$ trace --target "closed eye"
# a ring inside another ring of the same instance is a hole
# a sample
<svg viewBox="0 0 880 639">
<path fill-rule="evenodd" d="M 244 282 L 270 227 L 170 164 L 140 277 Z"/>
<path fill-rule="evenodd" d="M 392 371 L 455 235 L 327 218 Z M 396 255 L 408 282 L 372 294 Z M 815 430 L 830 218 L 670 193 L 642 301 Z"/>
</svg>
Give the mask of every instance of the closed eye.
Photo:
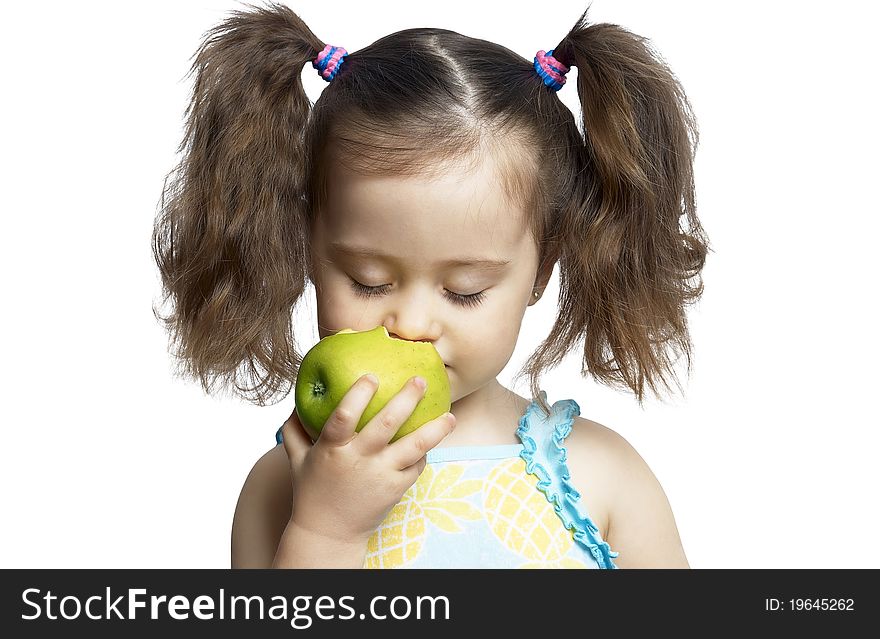
<svg viewBox="0 0 880 639">
<path fill-rule="evenodd" d="M 445 291 L 444 295 L 451 301 L 456 304 L 465 307 L 475 307 L 482 303 L 486 295 L 485 290 L 480 292 L 468 295 L 463 295 L 449 291 Z M 363 297 L 373 297 L 385 295 L 392 285 L 387 284 L 376 286 L 367 286 L 349 277 L 353 290 L 359 295 Z"/>
</svg>

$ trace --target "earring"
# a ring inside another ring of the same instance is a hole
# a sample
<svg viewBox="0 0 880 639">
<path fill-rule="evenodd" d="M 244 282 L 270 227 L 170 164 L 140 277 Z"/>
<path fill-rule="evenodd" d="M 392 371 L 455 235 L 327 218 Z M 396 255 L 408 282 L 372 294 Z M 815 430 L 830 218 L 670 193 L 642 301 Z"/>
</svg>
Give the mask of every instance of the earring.
<svg viewBox="0 0 880 639">
<path fill-rule="evenodd" d="M 536 300 L 540 297 L 540 295 L 538 291 L 535 291 L 533 295 Z"/>
</svg>

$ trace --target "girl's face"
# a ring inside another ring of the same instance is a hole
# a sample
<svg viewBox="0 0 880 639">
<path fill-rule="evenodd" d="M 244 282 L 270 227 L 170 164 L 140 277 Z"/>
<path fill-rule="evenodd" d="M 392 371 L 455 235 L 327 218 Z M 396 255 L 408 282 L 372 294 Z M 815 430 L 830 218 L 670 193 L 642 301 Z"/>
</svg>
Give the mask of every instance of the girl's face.
<svg viewBox="0 0 880 639">
<path fill-rule="evenodd" d="M 447 366 L 453 403 L 493 383 L 512 355 L 525 311 L 532 300 L 539 258 L 537 247 L 526 227 L 525 211 L 508 204 L 496 176 L 492 159 L 487 157 L 474 172 L 453 167 L 436 181 L 418 177 L 366 177 L 343 169 L 338 163 L 331 174 L 326 205 L 312 227 L 313 282 L 316 288 L 319 334 L 322 338 L 346 328 L 361 332 L 383 324 L 393 338 L 432 342 Z"/>
</svg>

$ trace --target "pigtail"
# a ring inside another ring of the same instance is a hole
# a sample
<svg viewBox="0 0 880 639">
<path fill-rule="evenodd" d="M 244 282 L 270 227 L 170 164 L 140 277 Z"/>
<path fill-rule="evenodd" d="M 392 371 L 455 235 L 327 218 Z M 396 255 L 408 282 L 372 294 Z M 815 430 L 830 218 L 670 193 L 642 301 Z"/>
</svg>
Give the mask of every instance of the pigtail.
<svg viewBox="0 0 880 639">
<path fill-rule="evenodd" d="M 250 393 L 261 406 L 284 382 L 291 386 L 300 362 L 292 334 L 292 308 L 304 290 L 308 271 L 305 199 L 307 159 L 303 136 L 311 107 L 299 77 L 303 68 L 324 46 L 294 12 L 279 4 L 266 9 L 252 7 L 253 13 L 237 12 L 208 32 L 188 75 L 197 74 L 188 109 L 185 136 L 177 152 L 185 151 L 183 159 L 165 180 L 160 213 L 154 227 L 151 245 L 163 284 L 163 303 L 171 298 L 175 307 L 167 318 L 153 312 L 166 325 L 185 375 L 197 377 L 209 394 L 218 378 L 228 379 L 245 398 Z M 246 364 L 240 381 L 238 371 L 242 362 Z"/>
<path fill-rule="evenodd" d="M 577 67 L 577 90 L 582 109 L 584 137 L 574 140 L 579 158 L 571 201 L 561 210 L 560 315 L 553 332 L 528 364 L 534 369 L 561 358 L 567 347 L 580 337 L 584 338 L 583 374 L 590 373 L 602 383 L 630 387 L 642 405 L 645 381 L 659 399 L 657 379 L 668 389 L 666 375 L 682 352 L 686 355 L 690 373 L 691 349 L 684 307 L 702 295 L 702 280 L 693 286 L 688 282 L 702 270 L 709 246 L 696 215 L 693 168 L 698 131 L 690 105 L 678 80 L 644 39 L 610 23 L 587 26 L 586 11 L 553 53 L 564 65 Z M 687 231 L 679 227 L 680 217 L 689 224 Z M 670 359 L 667 349 L 671 347 L 676 359 Z"/>
</svg>

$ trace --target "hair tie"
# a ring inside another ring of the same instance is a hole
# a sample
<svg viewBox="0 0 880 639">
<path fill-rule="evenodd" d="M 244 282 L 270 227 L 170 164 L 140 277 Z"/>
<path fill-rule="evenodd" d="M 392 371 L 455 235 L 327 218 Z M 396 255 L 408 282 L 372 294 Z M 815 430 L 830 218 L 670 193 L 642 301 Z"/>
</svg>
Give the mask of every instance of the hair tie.
<svg viewBox="0 0 880 639">
<path fill-rule="evenodd" d="M 534 67 L 539 76 L 543 79 L 544 84 L 557 91 L 565 84 L 566 80 L 565 75 L 570 69 L 552 56 L 554 50 L 547 51 L 539 50 L 534 59 Z"/>
<path fill-rule="evenodd" d="M 313 67 L 318 70 L 319 74 L 328 82 L 333 80 L 341 67 L 344 60 L 348 53 L 343 47 L 337 47 L 327 44 L 312 62 Z"/>
</svg>

